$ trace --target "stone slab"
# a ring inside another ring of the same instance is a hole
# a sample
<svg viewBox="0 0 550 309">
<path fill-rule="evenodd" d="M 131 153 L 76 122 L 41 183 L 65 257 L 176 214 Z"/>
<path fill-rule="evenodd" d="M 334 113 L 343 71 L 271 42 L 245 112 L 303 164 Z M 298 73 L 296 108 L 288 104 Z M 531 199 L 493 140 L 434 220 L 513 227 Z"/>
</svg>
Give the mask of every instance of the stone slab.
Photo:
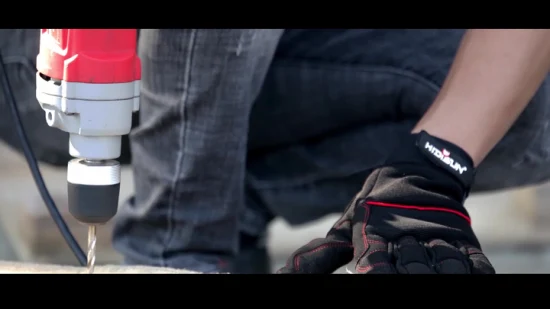
<svg viewBox="0 0 550 309">
<path fill-rule="evenodd" d="M 0 261 L 0 274 L 87 274 L 86 268 L 80 267 L 51 264 L 42 264 L 4 261 Z M 110 265 L 95 266 L 94 274 L 201 274 L 199 273 L 186 270 L 167 268 L 143 266 L 132 266 Z"/>
</svg>

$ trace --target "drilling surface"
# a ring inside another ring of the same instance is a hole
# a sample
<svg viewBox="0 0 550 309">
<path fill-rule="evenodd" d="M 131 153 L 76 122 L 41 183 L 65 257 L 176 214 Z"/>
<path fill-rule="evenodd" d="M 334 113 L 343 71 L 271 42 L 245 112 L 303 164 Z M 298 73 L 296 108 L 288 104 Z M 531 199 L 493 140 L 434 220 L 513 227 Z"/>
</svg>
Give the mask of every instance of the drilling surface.
<svg viewBox="0 0 550 309">
<path fill-rule="evenodd" d="M 87 267 L 68 266 L 51 264 L 40 264 L 20 262 L 0 261 L 0 274 L 87 274 L 88 270 Z M 200 273 L 182 269 L 177 269 L 157 267 L 143 266 L 113 265 L 96 265 L 95 267 L 94 274 L 200 274 Z"/>
</svg>

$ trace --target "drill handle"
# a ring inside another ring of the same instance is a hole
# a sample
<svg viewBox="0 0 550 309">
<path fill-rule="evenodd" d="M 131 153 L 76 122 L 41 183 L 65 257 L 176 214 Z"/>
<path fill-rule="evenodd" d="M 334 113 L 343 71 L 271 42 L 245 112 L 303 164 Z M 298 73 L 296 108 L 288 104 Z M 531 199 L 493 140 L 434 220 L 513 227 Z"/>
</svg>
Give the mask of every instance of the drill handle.
<svg viewBox="0 0 550 309">
<path fill-rule="evenodd" d="M 94 84 L 128 83 L 141 79 L 141 65 L 137 53 L 137 29 L 41 29 L 40 44 L 40 50 L 37 59 L 37 70 L 45 77 L 60 81 Z"/>
</svg>

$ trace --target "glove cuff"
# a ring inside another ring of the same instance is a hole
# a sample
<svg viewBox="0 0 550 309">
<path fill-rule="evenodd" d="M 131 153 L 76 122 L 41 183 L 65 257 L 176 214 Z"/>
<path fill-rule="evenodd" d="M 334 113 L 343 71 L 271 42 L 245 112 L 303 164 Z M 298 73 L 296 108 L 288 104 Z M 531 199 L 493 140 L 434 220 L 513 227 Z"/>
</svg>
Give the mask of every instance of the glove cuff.
<svg viewBox="0 0 550 309">
<path fill-rule="evenodd" d="M 431 135 L 424 131 L 421 132 L 416 134 L 411 134 L 404 139 L 386 162 L 388 164 L 402 163 L 423 164 L 428 164 L 435 167 L 439 170 L 445 171 L 445 174 L 450 175 L 461 184 L 467 196 L 475 176 L 475 169 L 473 165 L 473 161 L 469 155 L 457 145 Z"/>
<path fill-rule="evenodd" d="M 473 181 L 475 175 L 475 171 L 471 157 L 463 150 L 458 146 L 452 143 L 430 135 L 426 131 L 422 131 L 417 134 L 416 145 L 422 154 L 433 163 L 448 172 L 461 182 L 465 188 L 469 189 Z"/>
</svg>

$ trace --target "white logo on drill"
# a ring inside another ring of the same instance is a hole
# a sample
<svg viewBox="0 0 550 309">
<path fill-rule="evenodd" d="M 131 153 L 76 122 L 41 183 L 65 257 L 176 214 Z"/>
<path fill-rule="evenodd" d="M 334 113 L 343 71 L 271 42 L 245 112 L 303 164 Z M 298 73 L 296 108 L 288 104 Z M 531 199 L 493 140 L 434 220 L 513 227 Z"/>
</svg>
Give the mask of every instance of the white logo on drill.
<svg viewBox="0 0 550 309">
<path fill-rule="evenodd" d="M 46 33 L 49 35 L 53 42 L 55 42 L 56 45 L 61 46 L 61 33 L 62 29 L 46 29 Z"/>
<path fill-rule="evenodd" d="M 61 39 L 62 41 L 61 35 L 62 37 L 61 30 L 63 29 L 46 29 L 46 31 L 42 33 L 43 35 L 41 38 L 41 44 L 51 55 L 56 54 L 63 55 L 64 53 L 61 44 L 62 44 Z M 44 64 L 46 69 L 51 69 L 50 64 L 47 60 Z"/>
<path fill-rule="evenodd" d="M 463 174 L 463 172 L 467 171 L 467 167 L 462 167 L 459 163 L 454 161 L 450 156 L 450 152 L 449 151 L 445 149 L 441 150 L 441 151 L 434 146 L 432 145 L 428 142 L 427 141 L 424 148 L 429 150 L 428 151 L 441 161 L 453 169 L 461 174 Z"/>
</svg>

